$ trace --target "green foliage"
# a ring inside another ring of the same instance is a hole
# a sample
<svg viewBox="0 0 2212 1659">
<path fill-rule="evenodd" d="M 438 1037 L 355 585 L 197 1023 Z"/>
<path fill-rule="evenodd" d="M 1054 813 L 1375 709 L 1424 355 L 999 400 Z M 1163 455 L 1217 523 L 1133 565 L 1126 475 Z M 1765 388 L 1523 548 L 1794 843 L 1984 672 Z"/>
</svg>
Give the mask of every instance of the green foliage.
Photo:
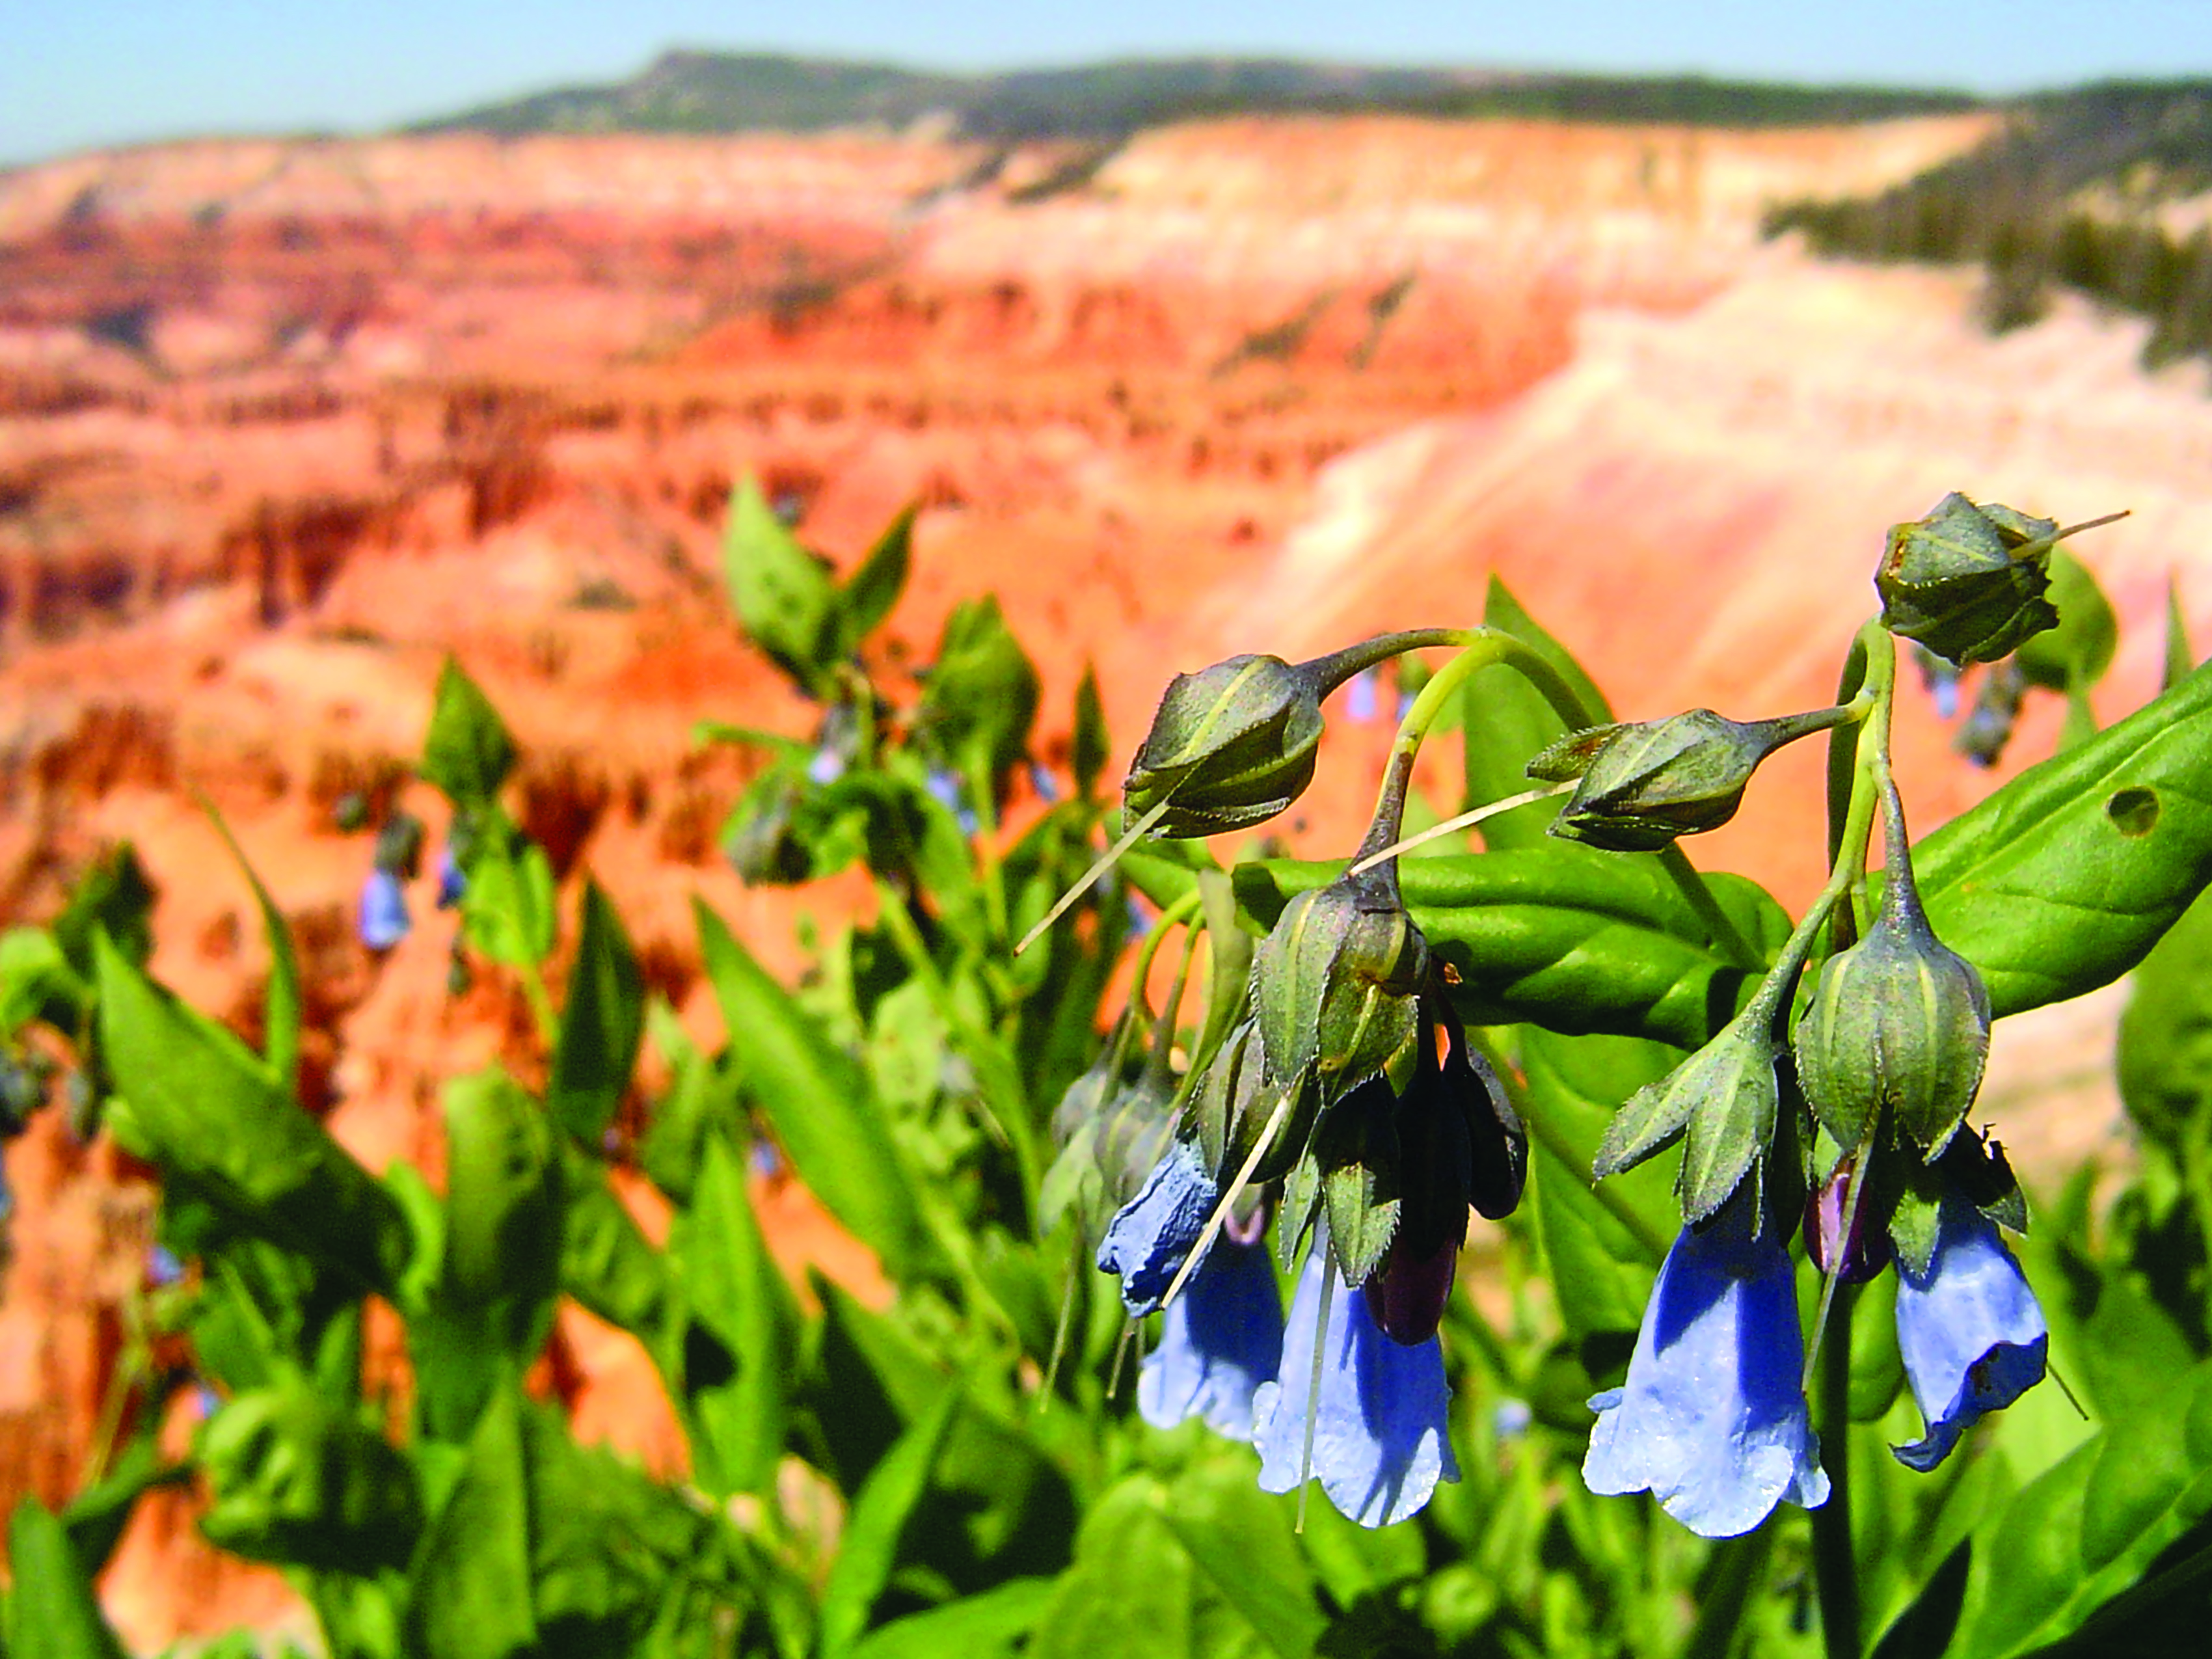
<svg viewBox="0 0 2212 1659">
<path fill-rule="evenodd" d="M 217 1395 L 187 1460 L 166 1462 L 155 1431 L 183 1375 L 119 1364 L 116 1413 L 136 1428 L 59 1520 L 27 1504 L 12 1526 L 6 1653 L 118 1656 L 90 1586 L 140 1495 L 161 1482 L 200 1482 L 213 1542 L 286 1571 L 342 1659 L 768 1654 L 787 1659 L 1144 1654 L 1782 1655 L 1875 1649 L 1883 1655 L 2125 1651 L 2200 1633 L 2212 1522 L 2212 1102 L 2204 885 L 2212 868 L 2204 672 L 2007 784 L 1917 848 L 1918 890 L 1935 929 L 1979 970 L 2001 1014 L 2137 975 L 2120 1061 L 2143 1158 L 2107 1207 L 2080 1176 L 2024 1246 L 2052 1347 L 2095 1421 L 2045 1389 L 1996 1414 L 1932 1477 L 1889 1454 L 1922 1434 L 1889 1275 L 1831 1308 L 1821 1434 L 1834 1508 L 1711 1544 L 1643 1503 L 1592 1497 L 1579 1477 L 1597 1392 L 1621 1383 L 1660 1266 L 1680 1232 L 1748 1179 L 1788 1234 L 1805 1190 L 1848 1152 L 1897 1143 L 1894 1079 L 1822 1146 L 1786 1054 L 1800 1005 L 1875 913 L 1855 725 L 1888 684 L 1864 641 L 1843 738 L 1839 878 L 1797 923 L 1752 882 L 1545 837 L 1544 802 L 1483 823 L 1486 846 L 1401 860 L 1395 880 L 1158 841 L 1128 855 L 1021 957 L 1009 948 L 1090 866 L 1106 830 L 1109 744 L 1089 677 L 1076 702 L 1068 799 L 1026 787 L 1040 677 L 994 603 L 962 606 L 920 686 L 872 669 L 869 646 L 907 577 L 910 514 L 841 583 L 742 486 L 732 518 L 732 582 L 747 630 L 823 707 L 811 740 L 713 727 L 769 754 L 740 823 L 776 879 L 866 866 L 873 908 L 818 934 L 795 988 L 701 902 L 697 946 L 727 1037 L 702 1045 L 653 1000 L 615 902 L 586 875 L 568 892 L 500 798 L 519 758 L 504 722 L 456 665 L 443 673 L 422 772 L 453 800 L 467 880 L 460 951 L 519 985 L 539 1016 L 536 1052 L 447 1084 L 444 1193 L 412 1170 L 364 1170 L 295 1100 L 302 983 L 280 913 L 252 881 L 273 957 L 261 1054 L 149 976 L 153 894 L 125 849 L 94 866 L 57 925 L 0 939 L 0 1036 L 75 1056 L 120 1141 L 160 1172 L 160 1237 L 191 1270 L 131 1308 L 131 1325 L 177 1338 Z M 1494 1060 L 1531 1141 L 1528 1207 L 1474 1234 L 1441 1320 L 1459 1474 L 1413 1520 L 1370 1532 L 1319 1499 L 1260 1492 L 1250 1449 L 1132 1411 L 1121 1305 L 1088 1257 L 1176 1117 L 1224 1176 L 1242 1166 L 1285 1228 L 1325 1211 L 1348 1298 L 1396 1273 L 1402 1214 L 1466 1181 L 1464 1142 L 1400 1143 L 1391 1096 L 1437 1076 L 1440 1034 Z M 690 1446 L 688 1474 L 668 1483 L 575 1441 L 556 1408 L 525 1399 L 564 1298 L 630 1335 L 653 1360 Z M 1587 672 L 1499 586 L 1486 614 L 1540 665 L 1541 696 L 1492 662 L 1436 692 L 1465 734 L 1464 805 L 1522 793 L 1529 759 L 1607 711 Z M 882 1279 L 790 1281 L 763 1223 L 763 1195 L 795 1179 L 872 1256 Z M 2077 699 L 2112 657 L 2109 611 L 2054 558 L 2059 619 L 2022 668 Z M 414 1392 L 406 1413 L 365 1386 L 362 1332 L 372 1297 L 404 1322 Z M 1915 1153 L 1912 1191 L 1876 1196 L 1932 1238 L 1940 1205 Z M 675 1211 L 663 1249 L 626 1202 L 641 1173 Z"/>
</svg>

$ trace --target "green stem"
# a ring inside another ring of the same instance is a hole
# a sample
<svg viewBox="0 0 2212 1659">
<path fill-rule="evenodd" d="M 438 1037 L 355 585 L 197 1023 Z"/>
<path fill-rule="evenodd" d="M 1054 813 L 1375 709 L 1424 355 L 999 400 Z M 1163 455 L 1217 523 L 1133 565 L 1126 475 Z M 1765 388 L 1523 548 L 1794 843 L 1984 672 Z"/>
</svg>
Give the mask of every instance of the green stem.
<svg viewBox="0 0 2212 1659">
<path fill-rule="evenodd" d="M 1654 1231 L 1646 1219 L 1625 1196 L 1615 1182 L 1600 1181 L 1584 1189 L 1632 1234 L 1656 1264 L 1664 1259 L 1675 1240 Z M 1528 1132 L 1570 1170 L 1586 1173 L 1592 1164 L 1590 1149 L 1576 1146 L 1567 1139 L 1556 1120 L 1558 1115 L 1547 1111 L 1526 1111 L 1522 1119 Z"/>
<path fill-rule="evenodd" d="M 1719 1541 L 1715 1547 L 1711 1583 L 1699 1607 L 1698 1618 L 1680 1651 L 1680 1659 L 1728 1659 L 1736 1646 L 1753 1591 L 1763 1580 L 1772 1551 L 1776 1528 L 1771 1524 L 1759 1527 L 1748 1534 Z"/>
<path fill-rule="evenodd" d="M 557 1047 L 559 1030 L 558 1020 L 539 964 L 526 963 L 519 966 L 518 974 L 541 1037 L 550 1049 Z"/>
<path fill-rule="evenodd" d="M 1830 1480 L 1827 1502 L 1811 1510 L 1814 1565 L 1826 1659 L 1859 1659 L 1861 1611 L 1850 1519 L 1849 1484 L 1850 1441 L 1850 1327 L 1856 1291 L 1846 1285 L 1838 1289 L 1830 1316 L 1832 1327 L 1819 1363 L 1816 1414 L 1822 1443 L 1822 1464 Z"/>
</svg>

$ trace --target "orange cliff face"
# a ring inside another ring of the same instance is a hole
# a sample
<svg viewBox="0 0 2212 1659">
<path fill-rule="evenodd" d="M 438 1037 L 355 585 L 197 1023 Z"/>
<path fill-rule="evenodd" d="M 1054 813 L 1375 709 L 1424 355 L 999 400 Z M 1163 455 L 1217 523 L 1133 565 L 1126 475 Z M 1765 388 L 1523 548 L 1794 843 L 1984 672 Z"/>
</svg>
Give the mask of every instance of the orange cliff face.
<svg viewBox="0 0 2212 1659">
<path fill-rule="evenodd" d="M 494 1059 L 532 1068 L 527 1012 L 490 983 L 448 1000 L 441 917 L 377 963 L 350 931 L 368 848 L 329 828 L 337 796 L 404 766 L 417 748 L 439 658 L 458 652 L 514 724 L 527 753 L 516 799 L 563 869 L 589 866 L 623 906 L 654 986 L 712 1036 L 686 907 L 697 890 L 773 960 L 794 966 L 794 897 L 741 890 L 714 845 L 743 765 L 689 741 L 702 715 L 804 731 L 808 713 L 738 640 L 720 591 L 718 532 L 732 479 L 748 470 L 801 511 L 806 536 L 847 560 L 908 500 L 922 501 L 915 580 L 892 625 L 907 660 L 925 660 L 954 601 L 993 587 L 1046 673 L 1049 758 L 1085 659 L 1097 662 L 1119 742 L 1132 746 L 1168 673 L 1243 649 L 1312 653 L 1374 629 L 1473 617 L 1492 568 L 1591 660 L 1630 716 L 1706 702 L 1743 715 L 1822 701 L 1884 526 L 1954 486 L 2077 518 L 2122 504 L 2146 509 L 2109 540 L 2124 617 L 2155 609 L 2166 562 L 2197 547 L 2195 392 L 2135 374 L 2127 335 L 2078 313 L 1996 343 L 1973 332 L 1958 279 L 1820 270 L 1757 240 L 1764 202 L 1904 178 L 1981 135 L 1975 118 L 1760 135 L 1365 119 L 1209 122 L 1140 135 L 1109 155 L 869 137 L 214 143 L 86 156 L 0 176 L 0 899 L 9 921 L 48 915 L 67 872 L 103 840 L 133 837 L 162 890 L 157 973 L 247 1030 L 264 970 L 251 902 L 191 795 L 219 806 L 292 921 L 319 988 L 307 1055 L 309 1103 L 368 1164 L 441 1165 L 440 1080 Z M 17 1453 L 0 1484 L 58 1501 L 73 1489 L 145 1228 L 144 1195 L 66 1141 L 52 1114 L 18 1153 L 18 1255 L 0 1311 L 0 1418 Z M 106 1588 L 135 1642 L 271 1614 L 282 1586 L 193 1553 L 183 1508 L 159 1507 L 131 1536 Z M 589 1428 L 667 1468 L 682 1452 L 635 1344 L 567 1320 L 549 1376 Z M 1332 744 L 1298 820 L 1316 853 L 1340 850 L 1366 814 L 1384 731 L 1370 725 Z M 1700 855 L 1803 890 L 1802 825 L 1753 818 Z M 1948 805 L 1971 789 L 1924 731 L 1908 760 Z M 2148 659 L 2131 646 L 2115 685 L 2139 696 Z M 786 1246 L 836 1250 L 793 1211 Z"/>
</svg>

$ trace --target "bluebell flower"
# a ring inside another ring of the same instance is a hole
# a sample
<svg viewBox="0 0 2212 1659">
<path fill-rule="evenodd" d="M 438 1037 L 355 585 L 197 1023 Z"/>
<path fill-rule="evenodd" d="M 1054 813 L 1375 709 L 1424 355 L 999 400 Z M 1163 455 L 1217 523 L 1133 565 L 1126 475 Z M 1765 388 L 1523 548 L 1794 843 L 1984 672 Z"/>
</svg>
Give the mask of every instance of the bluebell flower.
<svg viewBox="0 0 2212 1659">
<path fill-rule="evenodd" d="M 450 843 L 441 850 L 435 908 L 441 911 L 459 906 L 466 890 L 466 878 L 454 850 Z"/>
<path fill-rule="evenodd" d="M 1029 765 L 1029 775 L 1032 789 L 1040 800 L 1048 805 L 1055 804 L 1060 798 L 1060 787 L 1053 775 L 1042 763 L 1033 759 Z"/>
<path fill-rule="evenodd" d="M 1952 1198 L 1942 1205 L 1935 1249 L 1924 1275 L 1899 1259 L 1895 1327 L 1905 1370 L 1927 1430 L 1920 1442 L 1892 1449 L 1901 1462 L 1918 1472 L 1930 1471 L 1948 1455 L 1965 1431 L 1985 1413 L 2010 1404 L 2045 1374 L 2048 1334 L 2044 1315 L 2017 1262 L 1990 1219 L 1965 1201 Z"/>
<path fill-rule="evenodd" d="M 1301 1273 L 1286 1327 L 1279 1381 L 1261 1385 L 1255 1395 L 1253 1442 L 1261 1456 L 1261 1487 L 1277 1493 L 1294 1489 L 1310 1474 L 1341 1514 L 1370 1528 L 1407 1520 L 1426 1505 L 1438 1481 L 1460 1478 L 1447 1430 L 1449 1395 L 1437 1338 L 1406 1346 L 1387 1336 L 1369 1311 L 1365 1299 L 1340 1280 L 1328 1301 L 1327 1329 L 1319 1331 L 1324 1282 L 1334 1273 L 1322 1228 L 1316 1227 L 1316 1243 Z M 1322 1345 L 1318 1392 L 1313 1390 L 1316 1341 Z M 1307 1461 L 1310 1396 L 1313 1419 L 1310 1469 Z"/>
<path fill-rule="evenodd" d="M 1753 1199 L 1739 1199 L 1702 1232 L 1684 1229 L 1661 1268 L 1622 1388 L 1599 1395 L 1589 1402 L 1599 1413 L 1583 1469 L 1589 1489 L 1603 1496 L 1650 1490 L 1668 1514 L 1705 1538 L 1735 1537 L 1759 1525 L 1783 1497 L 1809 1509 L 1826 1501 L 1829 1492 L 1802 1386 L 1802 1352 L 1790 1258 L 1768 1230 L 1756 1225 Z"/>
<path fill-rule="evenodd" d="M 1283 1351 L 1284 1322 L 1279 1291 L 1264 1243 L 1243 1243 L 1225 1237 L 1213 1248 L 1165 1311 L 1158 1345 L 1141 1364 L 1136 1392 L 1139 1413 L 1155 1427 L 1170 1428 L 1197 1414 L 1217 1433 L 1236 1439 L 1249 1439 L 1253 1429 L 1255 1391 L 1278 1373 Z"/>
<path fill-rule="evenodd" d="M 400 942 L 410 931 L 410 921 L 400 879 L 395 873 L 380 866 L 370 872 L 362 892 L 358 921 L 359 934 L 364 945 L 375 952 L 389 950 Z"/>
<path fill-rule="evenodd" d="M 1132 1316 L 1141 1316 L 1159 1310 L 1167 1290 L 1196 1245 L 1214 1208 L 1218 1190 L 1194 1142 L 1174 1140 L 1135 1195 L 1113 1216 L 1097 1254 L 1097 1267 L 1121 1277 L 1123 1303 Z"/>
<path fill-rule="evenodd" d="M 146 1264 L 146 1275 L 149 1284 L 155 1287 L 166 1287 L 180 1282 L 185 1277 L 185 1267 L 173 1252 L 161 1243 L 149 1245 Z"/>
</svg>

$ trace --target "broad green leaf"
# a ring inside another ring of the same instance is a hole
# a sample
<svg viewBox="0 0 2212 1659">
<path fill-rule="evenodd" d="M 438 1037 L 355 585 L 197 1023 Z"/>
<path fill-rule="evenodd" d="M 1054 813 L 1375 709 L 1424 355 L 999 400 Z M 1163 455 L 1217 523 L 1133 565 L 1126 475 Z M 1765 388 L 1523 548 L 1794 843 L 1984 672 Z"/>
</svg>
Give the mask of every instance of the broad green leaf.
<svg viewBox="0 0 2212 1659">
<path fill-rule="evenodd" d="M 545 1343 L 560 1284 L 563 1228 L 561 1165 L 551 1127 L 539 1104 L 496 1068 L 450 1081 L 444 1092 L 448 1170 L 441 1271 L 428 1308 L 409 1324 L 426 1432 L 441 1439 L 463 1440 L 494 1389 L 520 1378 Z"/>
<path fill-rule="evenodd" d="M 1258 1490 L 1244 1468 L 1217 1468 L 1186 1473 L 1173 1488 L 1156 1488 L 1154 1504 L 1168 1526 L 1224 1599 L 1245 1618 L 1280 1659 L 1303 1659 L 1315 1651 L 1327 1626 L 1316 1595 L 1312 1571 L 1299 1549 L 1288 1507 Z"/>
<path fill-rule="evenodd" d="M 532 1516 L 520 1402 L 514 1390 L 501 1390 L 482 1413 L 471 1440 L 465 1469 L 445 1504 L 425 1531 L 412 1566 L 408 1622 L 410 1650 L 427 1659 L 504 1659 L 533 1651 L 539 1638 L 532 1597 Z"/>
<path fill-rule="evenodd" d="M 2110 982 L 2139 962 L 2212 878 L 2212 745 L 2203 736 L 2212 713 L 2212 670 L 2199 670 L 2178 686 L 2093 739 L 2027 770 L 1915 847 L 1920 896 L 1936 933 L 1981 971 L 1997 1017 L 2072 998 Z"/>
<path fill-rule="evenodd" d="M 231 1398 L 202 1431 L 196 1451 L 212 1492 L 212 1503 L 199 1524 L 210 1540 L 232 1554 L 282 1565 L 366 1576 L 404 1565 L 416 1543 L 423 1519 L 412 1468 L 402 1453 L 299 1379 L 276 1387 L 249 1391 Z"/>
<path fill-rule="evenodd" d="M 2082 698 L 2108 669 L 2117 646 L 2118 623 L 2112 608 L 2088 569 L 2063 547 L 2053 548 L 2047 564 L 2051 580 L 2048 596 L 2058 613 L 2057 626 L 2025 640 L 2016 652 L 2017 662 L 2031 683 Z"/>
<path fill-rule="evenodd" d="M 596 881 L 586 881 L 579 939 L 547 1092 L 548 1109 L 564 1131 L 586 1145 L 596 1146 L 628 1087 L 644 1027 L 643 985 L 634 951 L 618 915 Z"/>
<path fill-rule="evenodd" d="M 938 751 L 954 762 L 964 781 L 977 775 L 994 781 L 1018 763 L 1026 750 L 1039 702 L 1041 682 L 1036 670 L 1006 623 L 996 598 L 988 595 L 959 605 L 946 621 L 916 715 L 917 730 Z"/>
<path fill-rule="evenodd" d="M 1492 665 L 1473 674 L 1462 693 L 1466 747 L 1463 811 L 1523 793 L 1531 786 L 1525 770 L 1528 761 L 1570 730 L 1567 722 L 1519 672 L 1506 665 Z M 1511 634 L 1540 654 L 1588 703 L 1594 724 L 1611 720 L 1611 712 L 1601 694 L 1570 653 L 1528 614 L 1494 574 L 1489 583 L 1484 619 L 1486 625 Z M 1558 803 L 1540 801 L 1485 821 L 1480 830 L 1486 847 L 1492 849 L 1540 845 Z"/>
<path fill-rule="evenodd" d="M 301 1014 L 301 991 L 299 963 L 288 925 L 225 821 L 210 803 L 202 804 L 247 879 L 259 911 L 270 957 L 270 977 L 264 996 L 264 1055 L 270 1070 L 288 1093 L 296 1089 Z"/>
<path fill-rule="evenodd" d="M 847 585 L 842 596 L 842 653 L 849 655 L 887 618 L 905 587 L 909 572 L 912 532 L 918 508 L 911 504 L 901 511 L 884 529 Z"/>
<path fill-rule="evenodd" d="M 97 940 L 100 1047 L 120 1096 L 112 1121 L 127 1147 L 160 1166 L 167 1178 L 204 1196 L 240 1227 L 329 1267 L 358 1289 L 393 1294 L 407 1261 L 410 1239 L 404 1218 L 391 1197 L 321 1126 L 289 1098 L 261 1060 L 227 1030 L 170 997 L 101 936 Z"/>
<path fill-rule="evenodd" d="M 2065 1638 L 2105 1602 L 2134 1584 L 2148 1565 L 2212 1510 L 2212 1364 L 2205 1364 L 2173 1383 L 2163 1409 L 2111 1424 L 2014 1496 L 2009 1504 L 1977 1528 L 1962 1613 L 1952 1650 L 1962 1659 L 1996 1659 Z"/>
<path fill-rule="evenodd" d="M 775 513 L 750 475 L 742 477 L 733 490 L 723 546 L 725 576 L 734 608 L 748 638 L 805 690 L 818 695 L 828 688 L 845 629 L 842 604 L 828 563 L 801 545 Z"/>
<path fill-rule="evenodd" d="M 1404 860 L 1400 882 L 1408 908 L 1434 952 L 1457 971 L 1453 1001 L 1468 1024 L 1535 1024 L 1566 1035 L 1600 1032 L 1648 1037 L 1686 1048 L 1701 1045 L 1747 1000 L 1754 981 L 1707 945 L 1698 915 L 1654 860 L 1553 842 L 1495 854 Z M 1240 905 L 1261 928 L 1271 928 L 1291 896 L 1331 882 L 1340 866 L 1273 860 L 1240 864 L 1232 873 Z M 1790 930 L 1788 917 L 1764 890 L 1743 878 L 1723 874 L 1705 877 L 1721 906 L 1763 956 L 1771 957 Z"/>
<path fill-rule="evenodd" d="M 32 1020 L 43 1020 L 64 1031 L 77 1031 L 92 1003 L 92 988 L 70 965 L 53 933 L 43 928 L 15 927 L 0 935 L 0 1036 L 11 1036 Z"/>
<path fill-rule="evenodd" d="M 14 1587 L 6 1607 L 8 1659 L 125 1659 L 125 1650 L 104 1620 L 88 1571 L 75 1552 L 64 1525 L 33 1498 L 24 1496 L 15 1510 L 9 1532 L 9 1562 Z"/>
<path fill-rule="evenodd" d="M 610 1184 L 605 1166 L 569 1143 L 562 1148 L 564 1218 L 561 1257 L 561 1288 L 595 1316 L 635 1334 L 659 1362 L 665 1363 L 673 1302 L 670 1270 L 664 1254 L 651 1244 Z"/>
<path fill-rule="evenodd" d="M 451 656 L 441 668 L 419 773 L 458 807 L 478 811 L 490 805 L 514 765 L 518 753 L 513 738 L 488 697 Z"/>
<path fill-rule="evenodd" d="M 819 1025 L 783 990 L 702 901 L 694 900 L 705 963 L 732 1041 L 742 1048 L 748 1088 L 798 1173 L 835 1217 L 879 1255 L 891 1278 L 912 1277 L 929 1260 L 929 1244 L 907 1167 L 860 1064 L 827 1040 Z"/>
<path fill-rule="evenodd" d="M 1010 1653 L 1036 1626 L 1056 1592 L 1055 1583 L 1049 1578 L 1024 1577 L 892 1621 L 869 1632 L 850 1650 L 852 1659 L 995 1659 Z"/>
<path fill-rule="evenodd" d="M 2129 1115 L 2141 1133 L 2178 1158 L 2191 1144 L 2201 1144 L 2212 1104 L 2212 899 L 2200 896 L 2134 969 L 2132 995 L 2119 1020 L 2118 1054 L 2118 1086 Z"/>
<path fill-rule="evenodd" d="M 63 912 L 52 923 L 52 934 L 72 969 L 86 982 L 95 978 L 95 937 L 103 931 L 127 963 L 143 966 L 152 951 L 150 915 L 155 892 L 131 843 L 125 842 L 104 851 L 76 879 Z"/>
<path fill-rule="evenodd" d="M 825 1659 L 836 1659 L 851 1650 L 866 1626 L 869 1613 L 890 1580 L 908 1522 L 928 1486 L 931 1474 L 960 1404 L 959 1389 L 947 1387 L 927 1415 L 902 1435 L 877 1466 L 857 1493 L 821 1599 L 820 1650 Z"/>
<path fill-rule="evenodd" d="M 708 1137 L 690 1209 L 678 1222 L 670 1249 L 696 1327 L 684 1339 L 685 1389 L 707 1443 L 695 1449 L 696 1479 L 717 1498 L 738 1491 L 769 1495 L 784 1446 L 800 1319 L 792 1292 L 770 1255 L 746 1192 L 743 1170 L 723 1136 Z"/>
<path fill-rule="evenodd" d="M 1647 1164 L 1592 1184 L 1590 1167 L 1613 1112 L 1637 1090 L 1666 1074 L 1680 1059 L 1679 1050 L 1632 1038 L 1600 1036 L 1565 1039 L 1535 1028 L 1523 1028 L 1518 1044 L 1528 1109 L 1522 1115 L 1530 1131 L 1536 1225 L 1563 1322 L 1595 1376 L 1623 1360 L 1640 1324 L 1657 1267 L 1680 1229 L 1680 1214 L 1664 1163 Z"/>
<path fill-rule="evenodd" d="M 1027 1650 L 1030 1659 L 1259 1659 L 1273 1650 L 1192 1557 L 1167 1525 L 1158 1482 L 1148 1474 L 1133 1474 L 1109 1489 L 1085 1516 L 1075 1565 L 1060 1579 L 1056 1593 Z"/>
<path fill-rule="evenodd" d="M 531 971 L 552 952 L 556 930 L 555 881 L 544 851 L 501 814 L 492 810 L 471 848 L 465 866 L 466 883 L 460 902 L 465 936 L 471 945 L 495 962 Z"/>
</svg>

